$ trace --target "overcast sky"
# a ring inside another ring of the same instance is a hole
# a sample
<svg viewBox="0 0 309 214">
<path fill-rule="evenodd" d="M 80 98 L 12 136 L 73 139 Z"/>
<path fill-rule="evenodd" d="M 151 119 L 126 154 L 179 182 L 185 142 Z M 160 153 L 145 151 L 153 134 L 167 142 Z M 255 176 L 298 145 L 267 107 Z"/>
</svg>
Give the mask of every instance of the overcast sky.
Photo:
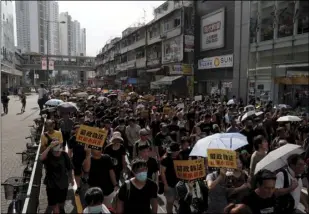
<svg viewBox="0 0 309 214">
<path fill-rule="evenodd" d="M 144 10 L 146 11 L 146 22 L 150 21 L 153 17 L 153 9 L 163 3 L 165 1 L 59 1 L 59 12 L 69 12 L 73 20 L 78 20 L 80 23 L 82 28 L 86 28 L 87 56 L 95 56 L 106 43 L 110 39 L 117 36 L 120 36 L 123 30 L 133 24 L 139 22 L 137 21 L 143 22 Z"/>
</svg>

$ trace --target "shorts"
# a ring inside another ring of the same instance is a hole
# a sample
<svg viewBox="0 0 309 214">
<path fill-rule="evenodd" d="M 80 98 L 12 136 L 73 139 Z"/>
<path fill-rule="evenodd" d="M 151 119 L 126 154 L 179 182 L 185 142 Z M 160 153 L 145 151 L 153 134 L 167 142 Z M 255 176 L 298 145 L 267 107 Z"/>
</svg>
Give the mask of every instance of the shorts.
<svg viewBox="0 0 309 214">
<path fill-rule="evenodd" d="M 168 187 L 168 190 L 164 192 L 164 196 L 167 198 L 172 199 L 174 199 L 175 201 L 177 194 L 175 186 L 174 188 L 172 187 Z"/>
<path fill-rule="evenodd" d="M 48 202 L 48 206 L 53 206 L 57 204 L 64 204 L 66 200 L 68 189 L 50 188 L 46 188 Z"/>
<path fill-rule="evenodd" d="M 75 160 L 73 159 L 72 161 L 74 173 L 75 176 L 79 176 L 81 175 L 83 170 L 82 171 L 83 165 L 83 161 L 79 160 Z"/>
</svg>

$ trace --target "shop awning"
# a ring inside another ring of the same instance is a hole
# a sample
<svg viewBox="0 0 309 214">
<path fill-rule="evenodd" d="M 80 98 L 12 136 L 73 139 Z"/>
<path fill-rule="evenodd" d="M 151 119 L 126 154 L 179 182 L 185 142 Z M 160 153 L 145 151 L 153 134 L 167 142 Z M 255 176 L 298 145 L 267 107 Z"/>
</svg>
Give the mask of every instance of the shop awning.
<svg viewBox="0 0 309 214">
<path fill-rule="evenodd" d="M 159 71 L 160 70 L 162 69 L 160 68 L 152 68 L 154 69 L 150 69 L 146 70 L 146 72 L 150 72 L 150 73 Z"/>
<path fill-rule="evenodd" d="M 174 81 L 182 77 L 183 76 L 164 76 L 164 77 L 154 82 L 151 82 L 152 85 L 162 86 L 167 85 L 172 85 L 173 81 Z"/>
</svg>

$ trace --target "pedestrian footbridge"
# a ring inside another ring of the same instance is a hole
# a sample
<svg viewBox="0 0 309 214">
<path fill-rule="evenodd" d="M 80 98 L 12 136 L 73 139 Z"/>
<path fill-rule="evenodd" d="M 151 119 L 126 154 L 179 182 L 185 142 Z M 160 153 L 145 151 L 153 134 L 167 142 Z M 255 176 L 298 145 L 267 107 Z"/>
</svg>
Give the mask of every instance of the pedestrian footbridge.
<svg viewBox="0 0 309 214">
<path fill-rule="evenodd" d="M 83 56 L 75 56 L 53 55 L 47 55 L 49 56 L 37 54 L 33 53 L 35 54 L 23 54 L 22 56 L 23 60 L 20 62 L 23 69 L 24 70 L 46 70 L 46 68 L 44 69 L 42 65 L 42 62 L 48 58 L 49 64 L 49 70 L 56 70 L 60 71 L 64 70 L 73 71 L 93 71 L 95 67 L 95 57 Z"/>
</svg>

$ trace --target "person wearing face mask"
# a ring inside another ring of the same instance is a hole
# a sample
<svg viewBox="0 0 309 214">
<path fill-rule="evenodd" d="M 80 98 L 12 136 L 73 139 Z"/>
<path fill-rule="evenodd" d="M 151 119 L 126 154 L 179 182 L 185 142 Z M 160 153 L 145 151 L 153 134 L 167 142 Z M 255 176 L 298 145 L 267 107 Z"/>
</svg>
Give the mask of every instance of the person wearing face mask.
<svg viewBox="0 0 309 214">
<path fill-rule="evenodd" d="M 148 178 L 154 181 L 158 184 L 159 169 L 159 165 L 156 159 L 151 157 L 150 156 L 150 147 L 147 145 L 142 145 L 138 147 L 138 157 L 141 159 L 145 160 L 147 163 L 147 169 L 148 167 L 147 176 Z"/>
<path fill-rule="evenodd" d="M 168 131 L 168 129 L 167 124 L 163 123 L 161 123 L 160 126 L 160 132 L 155 136 L 154 141 L 155 151 L 158 159 L 159 159 L 164 155 L 166 151 L 166 147 L 172 142 L 172 140 Z"/>
<path fill-rule="evenodd" d="M 134 177 L 129 180 L 125 182 L 125 184 L 121 186 L 117 195 L 116 212 L 118 214 L 131 214 L 136 212 L 146 214 L 157 213 L 158 209 L 158 203 L 157 194 L 158 188 L 155 182 L 147 178 L 147 172 L 148 170 L 146 161 L 141 159 L 134 159 L 131 166 Z"/>
<path fill-rule="evenodd" d="M 84 209 L 83 214 L 109 214 L 111 213 L 107 207 L 103 204 L 104 198 L 104 197 L 103 193 L 101 189 L 97 187 L 93 187 L 93 188 L 88 189 L 84 196 L 87 207 Z"/>
<path fill-rule="evenodd" d="M 192 149 L 190 146 L 191 145 L 191 141 L 190 138 L 186 137 L 182 137 L 181 142 L 181 151 L 179 153 L 179 159 L 182 160 L 189 160 L 189 155 Z"/>
<path fill-rule="evenodd" d="M 62 145 L 56 140 L 52 140 L 52 141 L 43 152 L 41 155 L 41 160 L 45 167 L 46 175 L 44 181 L 45 186 L 46 184 L 46 190 L 47 194 L 48 204 L 52 209 L 54 213 L 65 213 L 64 209 L 64 205 L 68 191 L 69 183 L 74 184 L 72 169 L 73 168 L 69 157 L 67 153 L 62 149 Z"/>
<path fill-rule="evenodd" d="M 178 159 L 179 152 L 180 150 L 180 146 L 178 143 L 174 142 L 170 144 L 166 154 L 161 161 L 160 169 L 161 179 L 164 185 L 164 193 L 166 200 L 166 207 L 167 213 L 173 213 L 173 208 L 174 202 L 176 198 L 176 184 L 178 183 L 179 179 L 177 178 L 176 173 L 174 167 L 174 163 L 173 161 Z"/>
</svg>

